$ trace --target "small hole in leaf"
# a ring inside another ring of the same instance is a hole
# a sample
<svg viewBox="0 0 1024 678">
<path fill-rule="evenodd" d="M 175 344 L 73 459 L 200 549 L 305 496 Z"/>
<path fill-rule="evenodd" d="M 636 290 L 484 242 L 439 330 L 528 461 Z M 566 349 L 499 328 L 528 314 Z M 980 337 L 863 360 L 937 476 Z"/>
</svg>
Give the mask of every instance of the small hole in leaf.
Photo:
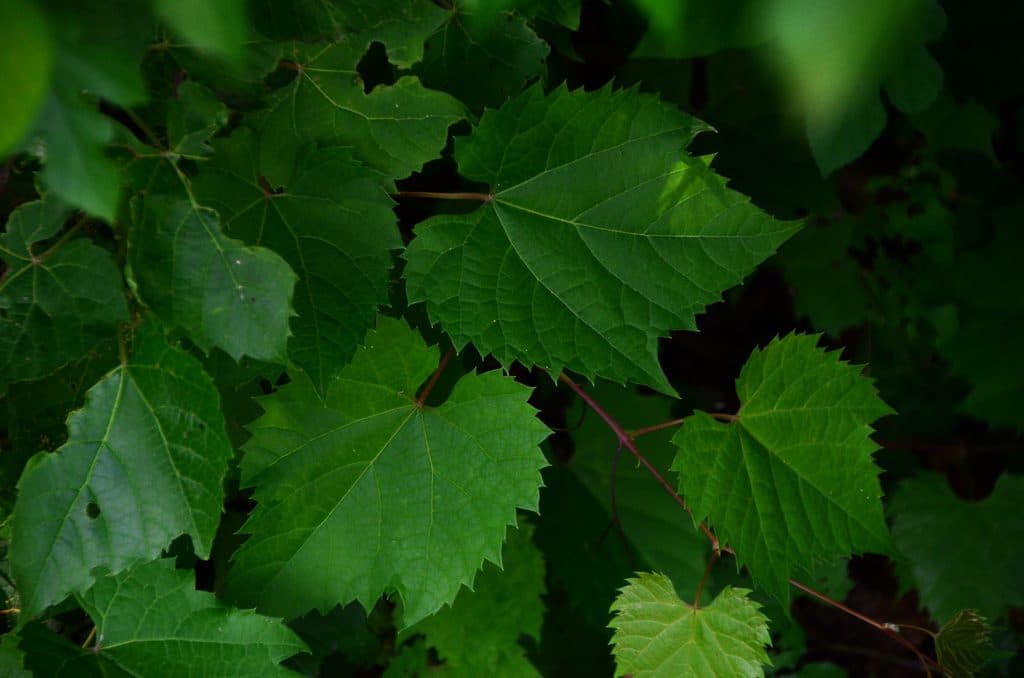
<svg viewBox="0 0 1024 678">
<path fill-rule="evenodd" d="M 99 506 L 94 502 L 88 502 L 86 509 L 86 513 L 87 517 L 91 519 L 95 519 L 99 517 L 101 512 Z"/>
</svg>

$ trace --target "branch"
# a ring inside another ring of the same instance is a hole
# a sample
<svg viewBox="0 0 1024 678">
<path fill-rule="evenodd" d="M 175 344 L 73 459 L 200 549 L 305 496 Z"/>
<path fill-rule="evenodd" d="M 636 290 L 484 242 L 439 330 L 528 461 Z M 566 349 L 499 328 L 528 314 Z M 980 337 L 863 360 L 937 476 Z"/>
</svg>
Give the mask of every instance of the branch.
<svg viewBox="0 0 1024 678">
<path fill-rule="evenodd" d="M 648 460 L 642 455 L 633 442 L 633 436 L 628 432 L 585 391 L 563 372 L 559 376 L 559 380 L 575 392 L 609 427 L 615 434 L 621 444 L 629 450 L 684 510 L 692 516 L 692 512 L 685 501 Z M 925 655 L 906 639 L 899 635 L 897 626 L 877 621 L 833 599 L 794 579 L 790 579 L 789 583 L 796 588 L 880 631 L 913 652 L 922 664 L 928 676 L 932 676 L 931 667 L 933 666 L 945 675 L 943 667 L 936 661 Z M 721 546 L 716 535 L 701 522 L 700 529 L 711 541 L 714 556 L 720 553 L 728 553 L 735 556 L 735 551 L 727 546 Z M 737 417 L 721 413 L 710 415 L 716 418 L 731 421 Z M 667 423 L 656 427 L 666 428 L 671 424 Z M 698 601 L 700 592 L 702 588 L 698 592 Z"/>
<path fill-rule="evenodd" d="M 445 353 L 438 366 L 416 400 L 416 406 L 422 408 L 428 396 L 435 386 L 444 370 L 454 354 L 455 350 L 453 346 Z"/>
<path fill-rule="evenodd" d="M 684 500 L 659 472 L 643 455 L 638 449 L 630 436 L 614 418 L 610 415 L 564 372 L 559 375 L 559 380 L 566 384 L 571 389 L 603 420 L 616 435 L 621 445 L 625 446 L 673 498 L 677 504 L 692 516 L 692 512 Z M 721 551 L 717 537 L 701 522 L 699 528 L 711 542 L 714 551 Z"/>
<path fill-rule="evenodd" d="M 473 192 L 444 192 L 422 191 L 401 191 L 390 195 L 395 198 L 422 198 L 452 200 L 475 200 L 483 202 L 490 202 L 494 198 L 493 194 Z"/>
</svg>

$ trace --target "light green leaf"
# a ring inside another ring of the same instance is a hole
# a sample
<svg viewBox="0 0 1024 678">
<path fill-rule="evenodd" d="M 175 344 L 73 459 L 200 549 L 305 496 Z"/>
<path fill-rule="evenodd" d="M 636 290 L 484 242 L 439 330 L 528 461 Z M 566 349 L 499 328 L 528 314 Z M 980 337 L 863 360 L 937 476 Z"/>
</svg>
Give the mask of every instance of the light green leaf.
<svg viewBox="0 0 1024 678">
<path fill-rule="evenodd" d="M 366 94 L 355 66 L 366 46 L 357 38 L 327 46 L 296 46 L 291 56 L 297 72 L 294 80 L 281 91 L 267 116 L 263 128 L 265 143 L 261 149 L 261 164 L 268 179 L 277 186 L 286 183 L 281 174 L 294 163 L 289 150 L 296 142 L 351 146 L 358 158 L 394 179 L 406 177 L 428 161 L 438 157 L 446 142 L 448 126 L 465 116 L 464 106 L 446 93 L 425 89 L 415 77 L 403 76 L 393 85 L 379 85 Z"/>
<path fill-rule="evenodd" d="M 214 3 L 203 0 L 157 0 L 156 9 L 175 31 L 198 49 L 232 61 L 238 61 L 241 56 L 242 47 L 249 33 L 245 0 L 218 0 Z"/>
<path fill-rule="evenodd" d="M 504 103 L 510 96 L 518 94 L 525 83 L 543 75 L 549 46 L 535 34 L 522 18 L 503 12 L 496 13 L 488 20 L 477 20 L 459 11 L 455 11 L 447 22 L 426 43 L 424 61 L 414 70 L 426 86 L 448 92 L 479 113 L 486 107 L 496 108 Z"/>
<path fill-rule="evenodd" d="M 470 137 L 456 140 L 456 158 L 465 177 L 490 184 L 493 200 L 469 215 L 435 217 L 417 225 L 417 236 L 406 251 L 409 301 L 425 301 L 431 320 L 440 323 L 460 348 L 470 342 L 506 365 L 516 361 L 545 368 L 553 374 L 566 367 L 593 379 L 597 374 L 617 382 L 636 381 L 673 394 L 657 362 L 657 341 L 673 329 L 695 329 L 694 316 L 742 279 L 798 229 L 798 224 L 773 220 L 735 192 L 700 159 L 689 157 L 682 150 L 706 125 L 651 96 L 629 91 L 570 92 L 562 87 L 546 97 L 538 85 L 497 111 L 488 111 Z"/>
<path fill-rule="evenodd" d="M 140 330 L 132 357 L 89 389 L 85 407 L 68 417 L 68 441 L 55 453 L 41 453 L 30 461 L 20 480 L 13 521 L 10 557 L 12 571 L 22 597 L 22 615 L 29 619 L 72 592 L 81 591 L 93 582 L 92 569 L 103 566 L 116 573 L 140 558 L 153 558 L 177 536 L 188 533 L 198 556 L 207 557 L 224 502 L 221 482 L 232 454 L 216 389 L 195 359 L 166 343 L 159 327 L 151 323 Z"/>
<path fill-rule="evenodd" d="M 87 354 L 102 341 L 115 336 L 117 324 L 128 319 L 128 309 L 122 290 L 121 276 L 110 253 L 83 237 L 61 240 L 46 247 L 42 244 L 57 235 L 72 211 L 52 198 L 23 204 L 10 215 L 4 234 L 0 235 L 0 257 L 8 267 L 0 281 L 0 392 L 11 382 L 43 376 Z"/>
<path fill-rule="evenodd" d="M 294 300 L 297 317 L 292 322 L 293 335 L 288 342 L 289 358 L 305 370 L 321 395 L 350 358 L 374 321 L 378 306 L 387 302 L 391 252 L 402 246 L 384 176 L 353 159 L 349 149 L 331 147 L 310 151 L 300 158 L 294 177 L 289 177 L 282 192 L 269 192 L 260 184 L 259 141 L 245 128 L 216 143 L 217 153 L 213 162 L 205 165 L 194 183 L 197 199 L 221 212 L 226 232 L 252 245 L 266 246 L 284 257 L 299 275 Z"/>
<path fill-rule="evenodd" d="M 819 336 L 793 335 L 773 340 L 766 348 L 753 350 L 736 383 L 741 409 L 734 422 L 725 424 L 700 411 L 687 419 L 672 440 L 680 449 L 672 468 L 679 473 L 681 489 L 698 521 L 707 518 L 721 540 L 735 548 L 738 565 L 748 565 L 753 579 L 786 604 L 789 599 L 789 578 L 815 569 L 815 564 L 863 551 L 888 551 L 889 539 L 883 514 L 877 468 L 871 456 L 878 446 L 870 439 L 872 421 L 893 412 L 878 396 L 871 380 L 861 375 L 861 368 L 841 361 L 838 352 L 828 352 L 816 347 Z"/>
<path fill-rule="evenodd" d="M 524 635 L 539 642 L 544 609 L 541 597 L 545 591 L 544 579 L 545 571 L 543 558 L 531 540 L 533 528 L 527 523 L 510 532 L 502 553 L 501 566 L 486 564 L 474 583 L 473 590 L 461 590 L 453 603 L 404 631 L 402 636 L 424 633 L 428 645 L 436 648 L 446 675 L 459 676 L 538 676 L 538 672 L 525 656 L 525 651 L 518 641 Z"/>
<path fill-rule="evenodd" d="M 5 158 L 30 130 L 46 99 L 54 57 L 54 44 L 44 13 L 33 0 L 8 0 L 0 4 L 0 43 L 11 46 L 18 45 L 18 49 L 7 49 L 0 52 L 0 72 L 5 73 L 4 95 L 0 100 L 0 120 L 4 121 L 0 128 L 0 159 Z"/>
<path fill-rule="evenodd" d="M 967 609 L 959 612 L 943 625 L 934 638 L 937 660 L 949 673 L 952 678 L 971 678 L 980 670 L 983 665 L 997 655 L 991 640 L 991 629 L 986 619 L 973 610 Z"/>
<path fill-rule="evenodd" d="M 1024 590 L 1018 584 L 1020 572 L 1024 571 L 1024 516 L 1019 509 L 1024 490 L 1024 478 L 1007 474 L 1000 477 L 991 495 L 979 502 L 967 502 L 955 496 L 942 476 L 930 473 L 918 475 L 900 484 L 891 500 L 889 509 L 892 516 L 892 534 L 905 565 L 898 570 L 905 583 L 917 588 L 921 602 L 936 620 L 953 618 L 959 611 L 969 608 L 990 619 L 1003 618 L 1010 607 L 1024 605 Z"/>
<path fill-rule="evenodd" d="M 40 626 L 29 626 L 22 644 L 28 664 L 38 675 L 72 678 L 83 676 L 130 676 L 140 678 L 153 675 L 238 677 L 296 675 L 278 665 L 283 659 L 307 649 L 300 639 L 278 620 L 227 606 L 210 593 L 196 590 L 192 574 L 184 570 L 175 570 L 173 559 L 163 559 L 137 565 L 119 575 L 101 576 L 89 591 L 79 596 L 82 606 L 96 624 L 95 642 L 89 649 L 79 648 Z"/>
<path fill-rule="evenodd" d="M 324 611 L 356 599 L 369 610 L 382 592 L 396 592 L 404 606 L 404 624 L 412 624 L 453 601 L 461 585 L 470 585 L 483 560 L 498 561 L 506 526 L 515 522 L 515 508 L 536 510 L 543 456 L 536 447 L 548 432 L 526 401 L 530 391 L 497 371 L 461 378 L 444 404 L 426 409 L 415 402 L 416 392 L 438 365 L 438 352 L 400 321 L 383 318 L 332 385 L 322 403 L 306 375 L 293 371 L 293 383 L 261 401 L 266 413 L 253 424 L 242 465 L 242 485 L 254 487 L 258 505 L 241 531 L 251 535 L 236 555 L 227 588 L 239 601 L 290 618 L 314 608 Z"/>
<path fill-rule="evenodd" d="M 727 587 L 709 604 L 697 609 L 679 599 L 671 581 L 662 574 L 641 573 L 623 588 L 612 607 L 613 617 L 609 625 L 615 631 L 612 641 L 618 675 L 631 675 L 635 678 L 682 676 L 704 677 L 731 676 L 764 676 L 763 666 L 771 663 L 765 649 L 770 642 L 766 619 L 755 602 L 747 599 L 747 590 Z"/>
<path fill-rule="evenodd" d="M 154 195 L 136 202 L 134 219 L 129 232 L 129 261 L 132 278 L 143 301 L 170 325 L 182 328 L 193 342 L 206 352 L 217 346 L 237 360 L 244 355 L 270 362 L 284 363 L 295 274 L 282 258 L 268 249 L 247 246 L 222 234 L 217 212 L 199 206 L 185 198 Z"/>
</svg>

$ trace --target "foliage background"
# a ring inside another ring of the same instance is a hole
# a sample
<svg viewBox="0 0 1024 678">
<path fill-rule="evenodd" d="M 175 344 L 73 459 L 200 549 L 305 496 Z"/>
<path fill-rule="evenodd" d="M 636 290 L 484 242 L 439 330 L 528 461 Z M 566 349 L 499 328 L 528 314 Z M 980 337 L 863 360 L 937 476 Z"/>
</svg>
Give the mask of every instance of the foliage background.
<svg viewBox="0 0 1024 678">
<path fill-rule="evenodd" d="M 934 629 L 963 607 L 976 608 L 996 624 L 994 643 L 1006 654 L 985 669 L 996 676 L 1021 673 L 1023 526 L 1020 510 L 1024 411 L 1024 287 L 1020 272 L 1024 135 L 1024 50 L 1014 6 L 958 0 L 848 3 L 837 18 L 811 2 L 583 2 L 503 4 L 458 2 L 463 18 L 436 25 L 420 59 L 416 34 L 390 33 L 354 61 L 366 93 L 415 75 L 428 87 L 454 94 L 473 114 L 502 103 L 532 81 L 586 89 L 638 87 L 702 119 L 718 131 L 696 137 L 691 154 L 714 154 L 714 169 L 776 218 L 806 218 L 806 228 L 746 280 L 696 319 L 699 332 L 676 331 L 659 345 L 660 364 L 681 400 L 599 382 L 594 396 L 628 428 L 640 428 L 698 411 L 735 412 L 739 406 L 734 382 L 752 350 L 792 331 L 824 333 L 823 343 L 867 370 L 896 416 L 883 419 L 875 436 L 895 555 L 859 555 L 818 576 L 819 588 L 872 618 Z M 383 599 L 366 614 L 357 604 L 300 617 L 289 624 L 312 651 L 285 661 L 290 668 L 314 675 L 409 675 L 441 666 L 458 673 L 539 671 L 547 675 L 607 675 L 613 671 L 608 612 L 617 588 L 636 570 L 657 569 L 682 582 L 700 580 L 707 547 L 687 529 L 689 519 L 625 458 L 618 463 L 616 494 L 623 530 L 611 525 L 609 476 L 616 440 L 571 393 L 538 371 L 515 368 L 512 375 L 535 390 L 530 400 L 550 428 L 539 515 L 510 537 L 507 574 L 523 594 L 511 602 L 496 568 L 486 565 L 476 588 L 499 610 L 522 605 L 507 629 L 488 629 L 486 604 L 452 621 L 437 615 L 408 630 L 396 631 L 393 605 Z M 113 3 L 48 3 L 42 11 L 14 1 L 0 10 L 11 80 L 1 93 L 0 153 L 11 153 L 0 171 L 0 215 L 4 220 L 46 187 L 95 217 L 83 231 L 122 264 L 121 233 L 106 224 L 129 221 L 116 197 L 123 158 L 104 149 L 107 141 L 141 135 L 147 121 L 168 120 L 169 137 L 183 153 L 206 140 L 188 117 L 208 109 L 231 129 L 244 115 L 260 121 L 263 91 L 292 77 L 274 54 L 234 47 L 247 36 L 246 15 L 269 37 L 304 31 L 302 3 L 227 3 L 238 15 L 204 16 L 199 3 L 153 3 L 163 30 L 186 32 L 200 49 L 178 49 L 152 30 L 153 17 Z M 22 467 L 32 454 L 64 443 L 66 412 L 81 407 L 84 392 L 117 361 L 113 338 L 91 343 L 89 355 L 56 372 L 18 373 L 25 346 L 6 342 L 0 464 L 4 514 L 11 512 Z M 778 603 L 760 595 L 772 634 L 771 659 L 779 675 L 921 675 L 913 656 L 861 623 L 805 596 L 794 596 L 788 616 Z M 260 409 L 253 400 L 288 381 L 271 367 L 215 351 L 203 363 L 219 390 L 231 440 L 216 443 L 222 454 L 241 448 Z M 220 530 L 208 553 L 180 538 L 167 550 L 204 590 L 221 592 L 237 530 L 254 504 L 232 475 Z M 435 160 L 375 167 L 405 191 L 479 191 L 457 173 L 451 140 Z M 403 196 L 395 207 L 404 243 L 425 218 L 469 211 L 468 204 Z M 380 301 L 401 313 L 432 343 L 447 341 L 418 305 L 407 305 L 399 257 Z M 48 630 L 80 644 L 92 628 L 86 601 L 52 608 Z M 66 101 L 90 64 L 114 83 L 94 111 Z M 498 364 L 467 349 L 442 376 L 435 393 L 440 403 L 460 377 Z M 644 452 L 664 471 L 672 463 L 671 430 L 642 437 Z M 195 182 L 198 195 L 225 219 L 232 208 L 223 184 Z M 34 126 L 64 115 L 70 135 L 35 146 Z M 226 109 L 199 93 L 176 108 L 184 73 L 213 89 Z M 716 567 L 709 588 L 752 585 L 724 561 Z M 28 656 L 53 641 L 33 625 L 17 632 Z M 213 142 L 219 158 L 245 154 L 220 134 Z M 18 607 L 18 593 L 5 573 L 6 608 Z M 142 54 L 140 78 L 114 72 L 139 65 L 122 54 Z M 479 667 L 480 647 L 493 647 L 498 664 Z M 926 654 L 933 651 L 927 635 L 905 633 Z M 345 158 L 319 156 L 308 163 L 345 163 Z M 471 126 L 462 120 L 451 131 L 465 135 Z M 270 177 L 292 171 L 266 165 Z M 0 660 L 16 651 L 4 640 Z"/>
</svg>

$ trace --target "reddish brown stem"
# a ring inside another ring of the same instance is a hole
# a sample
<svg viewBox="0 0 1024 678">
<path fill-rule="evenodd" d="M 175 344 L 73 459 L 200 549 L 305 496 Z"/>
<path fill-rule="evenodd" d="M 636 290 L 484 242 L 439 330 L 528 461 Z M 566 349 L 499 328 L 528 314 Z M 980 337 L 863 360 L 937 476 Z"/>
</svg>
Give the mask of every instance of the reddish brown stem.
<svg viewBox="0 0 1024 678">
<path fill-rule="evenodd" d="M 455 353 L 454 347 L 450 347 L 441 360 L 438 366 L 416 400 L 416 405 L 422 408 L 427 398 L 439 380 L 445 368 Z"/>
<path fill-rule="evenodd" d="M 627 432 L 630 437 L 635 439 L 644 435 L 680 425 L 685 421 L 682 417 L 650 426 L 632 430 Z"/>
<path fill-rule="evenodd" d="M 692 512 L 684 500 L 653 465 L 646 458 L 638 449 L 629 435 L 615 419 L 610 415 L 592 398 L 585 391 L 563 372 L 559 376 L 559 380 L 566 384 L 571 389 L 603 420 L 616 435 L 620 443 L 630 451 L 647 470 L 672 497 L 679 506 L 692 516 Z M 714 551 L 719 551 L 720 548 L 717 537 L 701 522 L 699 528 L 711 542 Z"/>
<path fill-rule="evenodd" d="M 700 606 L 701 597 L 710 573 L 719 556 L 719 551 L 713 551 L 704 572 L 695 595 L 694 608 L 699 610 Z"/>
<path fill-rule="evenodd" d="M 423 198 L 434 199 L 457 200 L 475 200 L 483 202 L 489 202 L 493 200 L 494 196 L 490 194 L 474 192 L 444 192 L 422 191 L 401 191 L 391 195 L 394 197 L 401 198 Z"/>
<path fill-rule="evenodd" d="M 893 629 L 891 625 L 880 622 L 865 615 L 794 579 L 790 579 L 789 583 L 796 588 L 841 611 L 871 626 L 902 645 L 914 653 L 925 668 L 927 675 L 931 675 L 930 665 L 933 666 L 945 676 L 945 670 L 938 662 L 925 655 L 906 639 Z"/>
</svg>

